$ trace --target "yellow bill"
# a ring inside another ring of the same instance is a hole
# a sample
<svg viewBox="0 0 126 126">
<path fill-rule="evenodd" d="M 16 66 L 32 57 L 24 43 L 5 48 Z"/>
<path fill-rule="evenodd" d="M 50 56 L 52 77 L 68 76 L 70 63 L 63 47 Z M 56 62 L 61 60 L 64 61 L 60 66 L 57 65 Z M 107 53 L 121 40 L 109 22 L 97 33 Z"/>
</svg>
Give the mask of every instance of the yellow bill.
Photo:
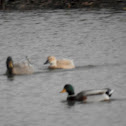
<svg viewBox="0 0 126 126">
<path fill-rule="evenodd" d="M 12 68 L 13 68 L 13 64 L 11 60 L 9 63 L 9 67 Z"/>
<path fill-rule="evenodd" d="M 63 93 L 66 92 L 66 89 L 64 89 L 59 93 Z"/>
</svg>

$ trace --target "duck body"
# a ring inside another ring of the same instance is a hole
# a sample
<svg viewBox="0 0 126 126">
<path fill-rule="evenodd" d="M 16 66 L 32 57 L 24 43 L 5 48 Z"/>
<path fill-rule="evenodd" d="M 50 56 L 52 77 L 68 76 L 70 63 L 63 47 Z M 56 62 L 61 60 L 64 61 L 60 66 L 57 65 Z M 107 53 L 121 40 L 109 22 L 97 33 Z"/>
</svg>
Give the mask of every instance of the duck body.
<svg viewBox="0 0 126 126">
<path fill-rule="evenodd" d="M 17 75 L 15 74 L 21 74 L 19 75 L 24 74 L 32 74 L 33 72 L 33 67 L 32 66 L 27 64 L 23 62 L 24 63 L 14 64 L 13 73 L 13 74 Z"/>
<path fill-rule="evenodd" d="M 110 98 L 113 92 L 114 91 L 108 88 L 97 90 L 86 90 L 81 92 L 76 95 L 75 96 L 74 90 L 72 86 L 72 85 L 67 84 L 66 86 L 65 84 L 63 91 L 62 89 L 61 93 L 65 92 L 69 93 L 68 94 L 67 100 L 71 101 L 75 100 L 73 101 L 81 101 L 88 102 L 103 101 L 108 101 Z"/>
<path fill-rule="evenodd" d="M 31 74 L 34 72 L 33 68 L 31 64 L 28 63 L 30 62 L 25 62 L 14 64 L 13 65 L 13 61 L 11 57 L 9 56 L 7 59 L 6 63 L 7 67 L 7 69 L 6 74 L 15 75 Z"/>
<path fill-rule="evenodd" d="M 71 60 L 66 59 L 58 60 L 53 56 L 49 56 L 47 59 L 47 61 L 43 64 L 48 64 L 49 62 L 50 66 L 47 68 L 52 69 L 70 69 L 75 68 L 73 61 Z"/>
</svg>

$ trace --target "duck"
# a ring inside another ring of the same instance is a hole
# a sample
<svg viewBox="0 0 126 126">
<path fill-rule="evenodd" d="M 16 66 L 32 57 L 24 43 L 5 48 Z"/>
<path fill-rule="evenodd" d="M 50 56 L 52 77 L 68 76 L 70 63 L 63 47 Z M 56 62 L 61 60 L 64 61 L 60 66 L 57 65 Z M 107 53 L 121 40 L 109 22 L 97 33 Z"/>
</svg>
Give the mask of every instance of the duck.
<svg viewBox="0 0 126 126">
<path fill-rule="evenodd" d="M 48 64 L 48 63 L 51 65 L 47 68 L 52 69 L 71 69 L 75 68 L 75 66 L 72 60 L 66 59 L 57 60 L 55 56 L 48 56 L 46 62 L 43 64 Z"/>
<path fill-rule="evenodd" d="M 68 92 L 66 93 L 68 93 L 67 100 L 70 101 L 79 101 L 88 102 L 103 101 L 109 101 L 112 94 L 114 90 L 110 89 L 111 88 L 107 88 L 96 90 L 88 90 L 82 91 L 79 93 L 75 95 L 74 89 L 72 85 L 70 84 L 66 84 L 63 89 L 60 93 Z"/>
<path fill-rule="evenodd" d="M 14 64 L 13 61 L 12 57 L 10 56 L 8 56 L 6 62 L 7 71 L 6 72 L 7 75 L 19 75 L 28 74 L 32 74 L 34 70 L 33 71 L 33 66 L 28 62 L 23 62 Z"/>
</svg>

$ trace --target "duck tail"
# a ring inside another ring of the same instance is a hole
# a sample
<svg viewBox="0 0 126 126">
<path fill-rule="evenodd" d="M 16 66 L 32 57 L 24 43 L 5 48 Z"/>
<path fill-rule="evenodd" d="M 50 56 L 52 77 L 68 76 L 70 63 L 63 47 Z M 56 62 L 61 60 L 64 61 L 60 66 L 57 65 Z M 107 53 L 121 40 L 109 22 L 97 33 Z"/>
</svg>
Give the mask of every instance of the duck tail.
<svg viewBox="0 0 126 126">
<path fill-rule="evenodd" d="M 113 90 L 108 88 L 106 92 L 106 94 L 110 97 L 111 97 L 113 92 L 115 91 Z"/>
<path fill-rule="evenodd" d="M 29 58 L 28 57 L 27 55 L 26 58 L 26 59 L 29 65 L 30 64 L 31 65 L 32 64 Z"/>
</svg>

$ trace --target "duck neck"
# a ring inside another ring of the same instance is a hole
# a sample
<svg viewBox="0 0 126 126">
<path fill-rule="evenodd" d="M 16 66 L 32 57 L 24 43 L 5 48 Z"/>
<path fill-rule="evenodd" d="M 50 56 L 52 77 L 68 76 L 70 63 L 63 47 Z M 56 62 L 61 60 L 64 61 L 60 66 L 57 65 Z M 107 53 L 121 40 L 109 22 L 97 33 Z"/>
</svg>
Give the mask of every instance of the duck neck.
<svg viewBox="0 0 126 126">
<path fill-rule="evenodd" d="M 57 66 L 57 65 L 56 61 L 53 61 L 49 64 L 52 66 Z"/>
<path fill-rule="evenodd" d="M 7 65 L 7 74 L 12 75 L 13 73 L 13 68 L 11 67 L 9 67 L 8 63 Z"/>
<path fill-rule="evenodd" d="M 7 74 L 12 75 L 14 73 L 12 71 L 14 70 L 12 68 L 8 68 L 7 70 Z"/>
<path fill-rule="evenodd" d="M 68 96 L 71 96 L 75 95 L 74 91 L 69 91 L 68 94 Z"/>
</svg>

